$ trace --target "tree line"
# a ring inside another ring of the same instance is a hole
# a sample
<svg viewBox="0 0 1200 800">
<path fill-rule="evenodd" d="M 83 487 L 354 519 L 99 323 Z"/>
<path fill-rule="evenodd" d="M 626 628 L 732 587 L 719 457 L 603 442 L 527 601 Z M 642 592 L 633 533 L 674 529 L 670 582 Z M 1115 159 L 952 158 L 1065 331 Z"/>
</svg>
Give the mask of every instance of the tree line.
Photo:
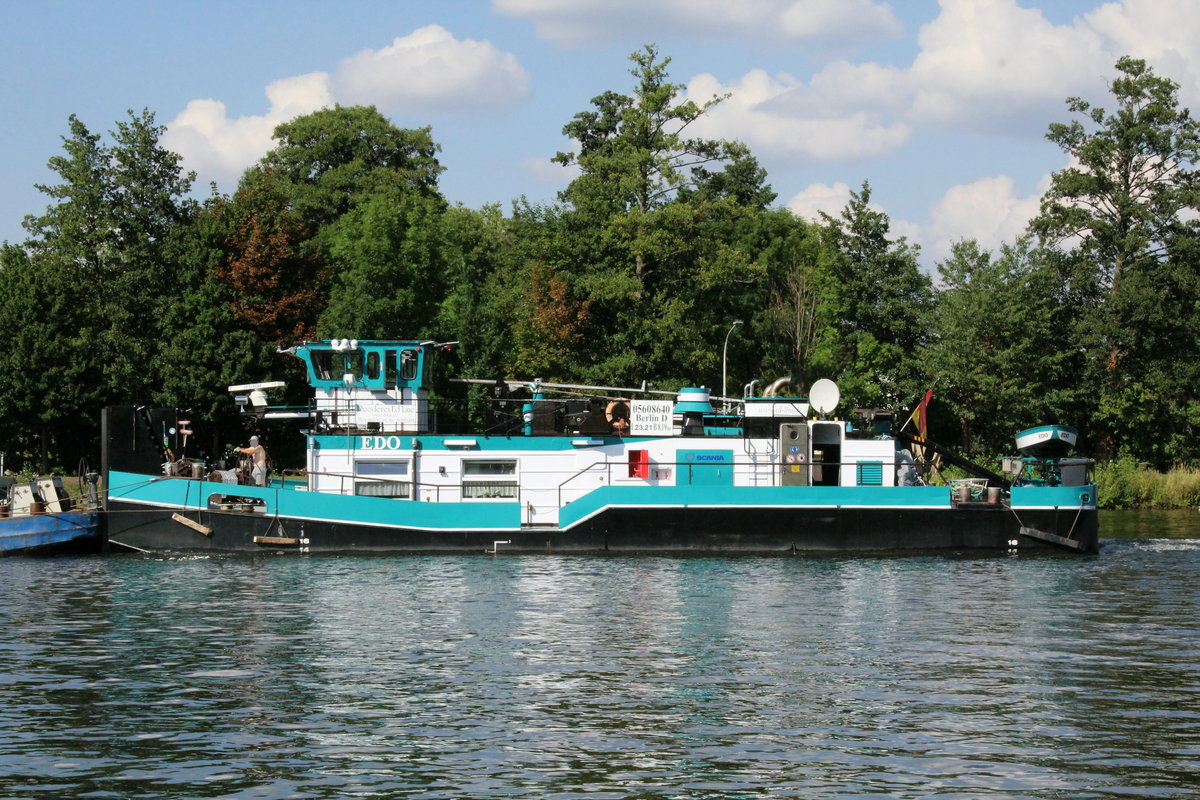
<svg viewBox="0 0 1200 800">
<path fill-rule="evenodd" d="M 509 211 L 449 204 L 439 189 L 439 147 L 429 128 L 399 129 L 372 107 L 325 108 L 278 126 L 272 151 L 244 172 L 233 194 L 194 199 L 194 178 L 160 142 L 163 129 L 150 111 L 132 112 L 105 139 L 72 115 L 61 153 L 48 162 L 58 182 L 38 187 L 51 201 L 43 213 L 25 218 L 26 240 L 0 252 L 0 320 L 10 339 L 0 353 L 0 448 L 10 455 L 68 469 L 99 452 L 98 410 L 111 403 L 183 407 L 233 440 L 245 433 L 225 386 L 287 376 L 291 402 L 307 397 L 298 361 L 276 351 L 308 338 L 414 338 L 459 341 L 448 371 L 468 377 L 501 377 L 625 386 L 647 380 L 663 390 L 692 384 L 720 387 L 726 366 L 732 395 L 748 382 L 788 376 L 800 395 L 819 377 L 835 379 L 846 407 L 884 407 L 906 412 L 932 387 L 930 437 L 979 458 L 1010 452 L 1015 430 L 1055 421 L 1080 428 L 1083 452 L 1105 458 L 1125 455 L 1161 468 L 1198 461 L 1200 309 L 1196 123 L 1178 102 L 1178 85 L 1131 57 L 1118 60 L 1108 109 L 1070 97 L 1068 122 L 1050 124 L 1047 137 L 1069 155 L 1071 166 L 1055 174 L 1026 235 L 991 252 L 970 240 L 959 241 L 932 278 L 919 268 L 917 247 L 892 233 L 888 216 L 871 207 L 871 186 L 865 181 L 839 215 L 806 220 L 779 206 L 765 170 L 742 143 L 691 137 L 689 127 L 722 98 L 682 103 L 666 57 L 649 45 L 631 55 L 632 90 L 598 95 L 562 129 L 576 147 L 554 158 L 577 174 L 551 204 L 516 199 Z"/>
</svg>

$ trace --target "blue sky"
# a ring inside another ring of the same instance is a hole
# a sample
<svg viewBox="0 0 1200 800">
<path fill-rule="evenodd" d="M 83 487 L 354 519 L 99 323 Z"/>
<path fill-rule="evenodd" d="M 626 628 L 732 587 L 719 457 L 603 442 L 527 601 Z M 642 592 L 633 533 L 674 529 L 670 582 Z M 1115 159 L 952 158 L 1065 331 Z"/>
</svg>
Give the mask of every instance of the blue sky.
<svg viewBox="0 0 1200 800">
<path fill-rule="evenodd" d="M 231 192 L 239 174 L 270 147 L 270 131 L 276 123 L 331 103 L 374 103 L 401 127 L 431 126 L 446 168 L 441 184 L 447 199 L 472 207 L 515 200 L 550 201 L 572 176 L 548 161 L 555 152 L 570 148 L 561 127 L 603 90 L 630 91 L 628 55 L 650 42 L 671 58 L 670 77 L 695 99 L 730 93 L 697 130 L 704 136 L 744 140 L 766 169 L 780 203 L 807 217 L 841 208 L 851 190 L 870 180 L 874 204 L 891 216 L 894 231 L 921 245 L 927 266 L 944 256 L 952 240 L 972 236 L 991 248 L 1016 237 L 1031 214 L 1051 172 L 1066 166 L 1065 155 L 1043 139 L 1048 123 L 1068 119 L 1064 98 L 1078 94 L 1105 105 L 1116 58 L 1131 53 L 1180 83 L 1183 103 L 1200 109 L 1200 8 L 1194 0 L 920 0 L 886 3 L 869 0 L 393 0 L 186 2 L 48 0 L 36 3 L 0 0 L 0 92 L 5 122 L 0 128 L 0 240 L 23 241 L 22 218 L 48 205 L 33 184 L 54 182 L 45 162 L 58 153 L 72 112 L 95 132 L 107 132 L 132 109 L 150 108 L 169 129 L 166 140 L 198 174 L 199 193 L 212 181 Z"/>
</svg>

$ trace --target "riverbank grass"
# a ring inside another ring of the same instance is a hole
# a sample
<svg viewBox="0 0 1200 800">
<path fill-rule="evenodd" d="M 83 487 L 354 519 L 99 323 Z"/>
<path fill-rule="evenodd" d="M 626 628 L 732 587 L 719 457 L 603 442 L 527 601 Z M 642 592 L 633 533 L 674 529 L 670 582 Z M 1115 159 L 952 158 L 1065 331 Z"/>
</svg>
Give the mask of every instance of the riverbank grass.
<svg viewBox="0 0 1200 800">
<path fill-rule="evenodd" d="M 1159 472 L 1130 458 L 1121 458 L 1109 462 L 1096 465 L 1095 474 L 1100 507 L 1106 509 L 1153 508 L 1165 509 L 1194 507 L 1200 504 L 1200 467 L 1178 466 L 1165 473 Z"/>
</svg>

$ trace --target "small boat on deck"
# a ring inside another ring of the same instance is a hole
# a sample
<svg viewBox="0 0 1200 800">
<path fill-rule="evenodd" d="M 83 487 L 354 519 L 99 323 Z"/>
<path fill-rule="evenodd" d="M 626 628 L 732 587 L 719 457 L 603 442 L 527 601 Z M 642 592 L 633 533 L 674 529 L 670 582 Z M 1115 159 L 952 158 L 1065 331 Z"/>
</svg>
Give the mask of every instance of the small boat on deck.
<svg viewBox="0 0 1200 800">
<path fill-rule="evenodd" d="M 1064 460 L 1054 449 L 1006 459 L 1003 474 L 979 470 L 981 476 L 950 486 L 926 485 L 913 465 L 909 438 L 893 428 L 893 413 L 873 410 L 855 422 L 836 416 L 840 395 L 831 381 L 818 381 L 805 398 L 780 396 L 778 382 L 756 397 L 753 383 L 737 398 L 713 398 L 705 388 L 687 387 L 672 391 L 484 379 L 461 381 L 491 387 L 473 403 L 434 398 L 430 384 L 431 364 L 443 346 L 431 341 L 308 341 L 286 350 L 304 363 L 314 398 L 306 408 L 271 407 L 266 399 L 275 382 L 229 387 L 242 410 L 263 420 L 294 418 L 304 425 L 306 468 L 255 486 L 248 468 L 237 470 L 197 448 L 203 421 L 190 422 L 177 409 L 124 406 L 105 408 L 102 429 L 108 534 L 112 546 L 144 551 L 770 554 L 910 551 L 919 550 L 1098 552 L 1096 487 L 1089 477 L 1089 459 Z"/>
<path fill-rule="evenodd" d="M 12 477 L 0 477 L 0 555 L 40 555 L 70 553 L 94 553 L 103 550 L 103 538 L 99 523 L 94 482 L 92 486 L 90 507 L 77 508 L 59 477 L 42 478 L 31 481 L 18 481 Z"/>
<path fill-rule="evenodd" d="M 1077 431 L 1069 426 L 1059 425 L 1046 425 L 1023 430 L 1016 434 L 1016 446 L 1020 452 L 1027 455 L 1051 458 L 1060 458 L 1065 456 L 1075 447 L 1078 437 Z"/>
</svg>

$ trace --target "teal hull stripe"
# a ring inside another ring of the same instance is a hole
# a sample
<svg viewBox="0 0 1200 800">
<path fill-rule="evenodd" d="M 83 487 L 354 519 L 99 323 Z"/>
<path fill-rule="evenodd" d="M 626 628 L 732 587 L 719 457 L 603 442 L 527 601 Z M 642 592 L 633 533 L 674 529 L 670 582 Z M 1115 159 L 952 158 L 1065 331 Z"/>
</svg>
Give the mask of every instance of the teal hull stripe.
<svg viewBox="0 0 1200 800">
<path fill-rule="evenodd" d="M 398 528 L 474 530 L 519 529 L 521 524 L 521 505 L 516 502 L 429 503 L 398 499 L 325 494 L 272 487 L 265 488 L 181 479 L 156 479 L 128 473 L 111 472 L 109 497 L 114 500 L 167 508 L 173 507 L 199 511 L 208 511 L 208 498 L 214 494 L 263 499 L 265 506 L 265 517 L 280 517 L 297 520 L 330 521 Z"/>
<path fill-rule="evenodd" d="M 157 507 L 207 511 L 209 497 L 214 494 L 261 498 L 267 507 L 264 516 L 421 530 L 520 530 L 523 505 L 519 502 L 472 502 L 432 503 L 401 499 L 322 494 L 275 487 L 260 488 L 182 479 L 155 478 L 115 471 L 110 473 L 111 499 Z M 901 510 L 952 508 L 947 487 L 747 487 L 705 485 L 701 486 L 603 486 L 565 506 L 560 511 L 559 529 L 569 529 L 612 507 L 643 508 L 671 506 L 683 508 L 764 508 L 790 506 L 807 508 Z M 1012 490 L 1013 510 L 1095 508 L 1095 485 L 1079 487 L 1017 487 Z"/>
<path fill-rule="evenodd" d="M 702 485 L 698 486 L 667 486 L 663 487 L 609 486 L 602 487 L 567 505 L 560 511 L 560 527 L 568 528 L 612 506 L 633 507 L 667 506 L 717 508 L 754 508 L 788 506 L 803 507 L 893 509 L 950 509 L 949 492 L 945 487 L 750 487 Z"/>
<path fill-rule="evenodd" d="M 1014 508 L 1043 509 L 1058 507 L 1072 508 L 1081 506 L 1086 509 L 1096 508 L 1097 488 L 1094 483 L 1081 486 L 1069 486 L 1037 487 L 1033 486 L 1013 487 L 1011 491 L 1011 502 Z"/>
</svg>

